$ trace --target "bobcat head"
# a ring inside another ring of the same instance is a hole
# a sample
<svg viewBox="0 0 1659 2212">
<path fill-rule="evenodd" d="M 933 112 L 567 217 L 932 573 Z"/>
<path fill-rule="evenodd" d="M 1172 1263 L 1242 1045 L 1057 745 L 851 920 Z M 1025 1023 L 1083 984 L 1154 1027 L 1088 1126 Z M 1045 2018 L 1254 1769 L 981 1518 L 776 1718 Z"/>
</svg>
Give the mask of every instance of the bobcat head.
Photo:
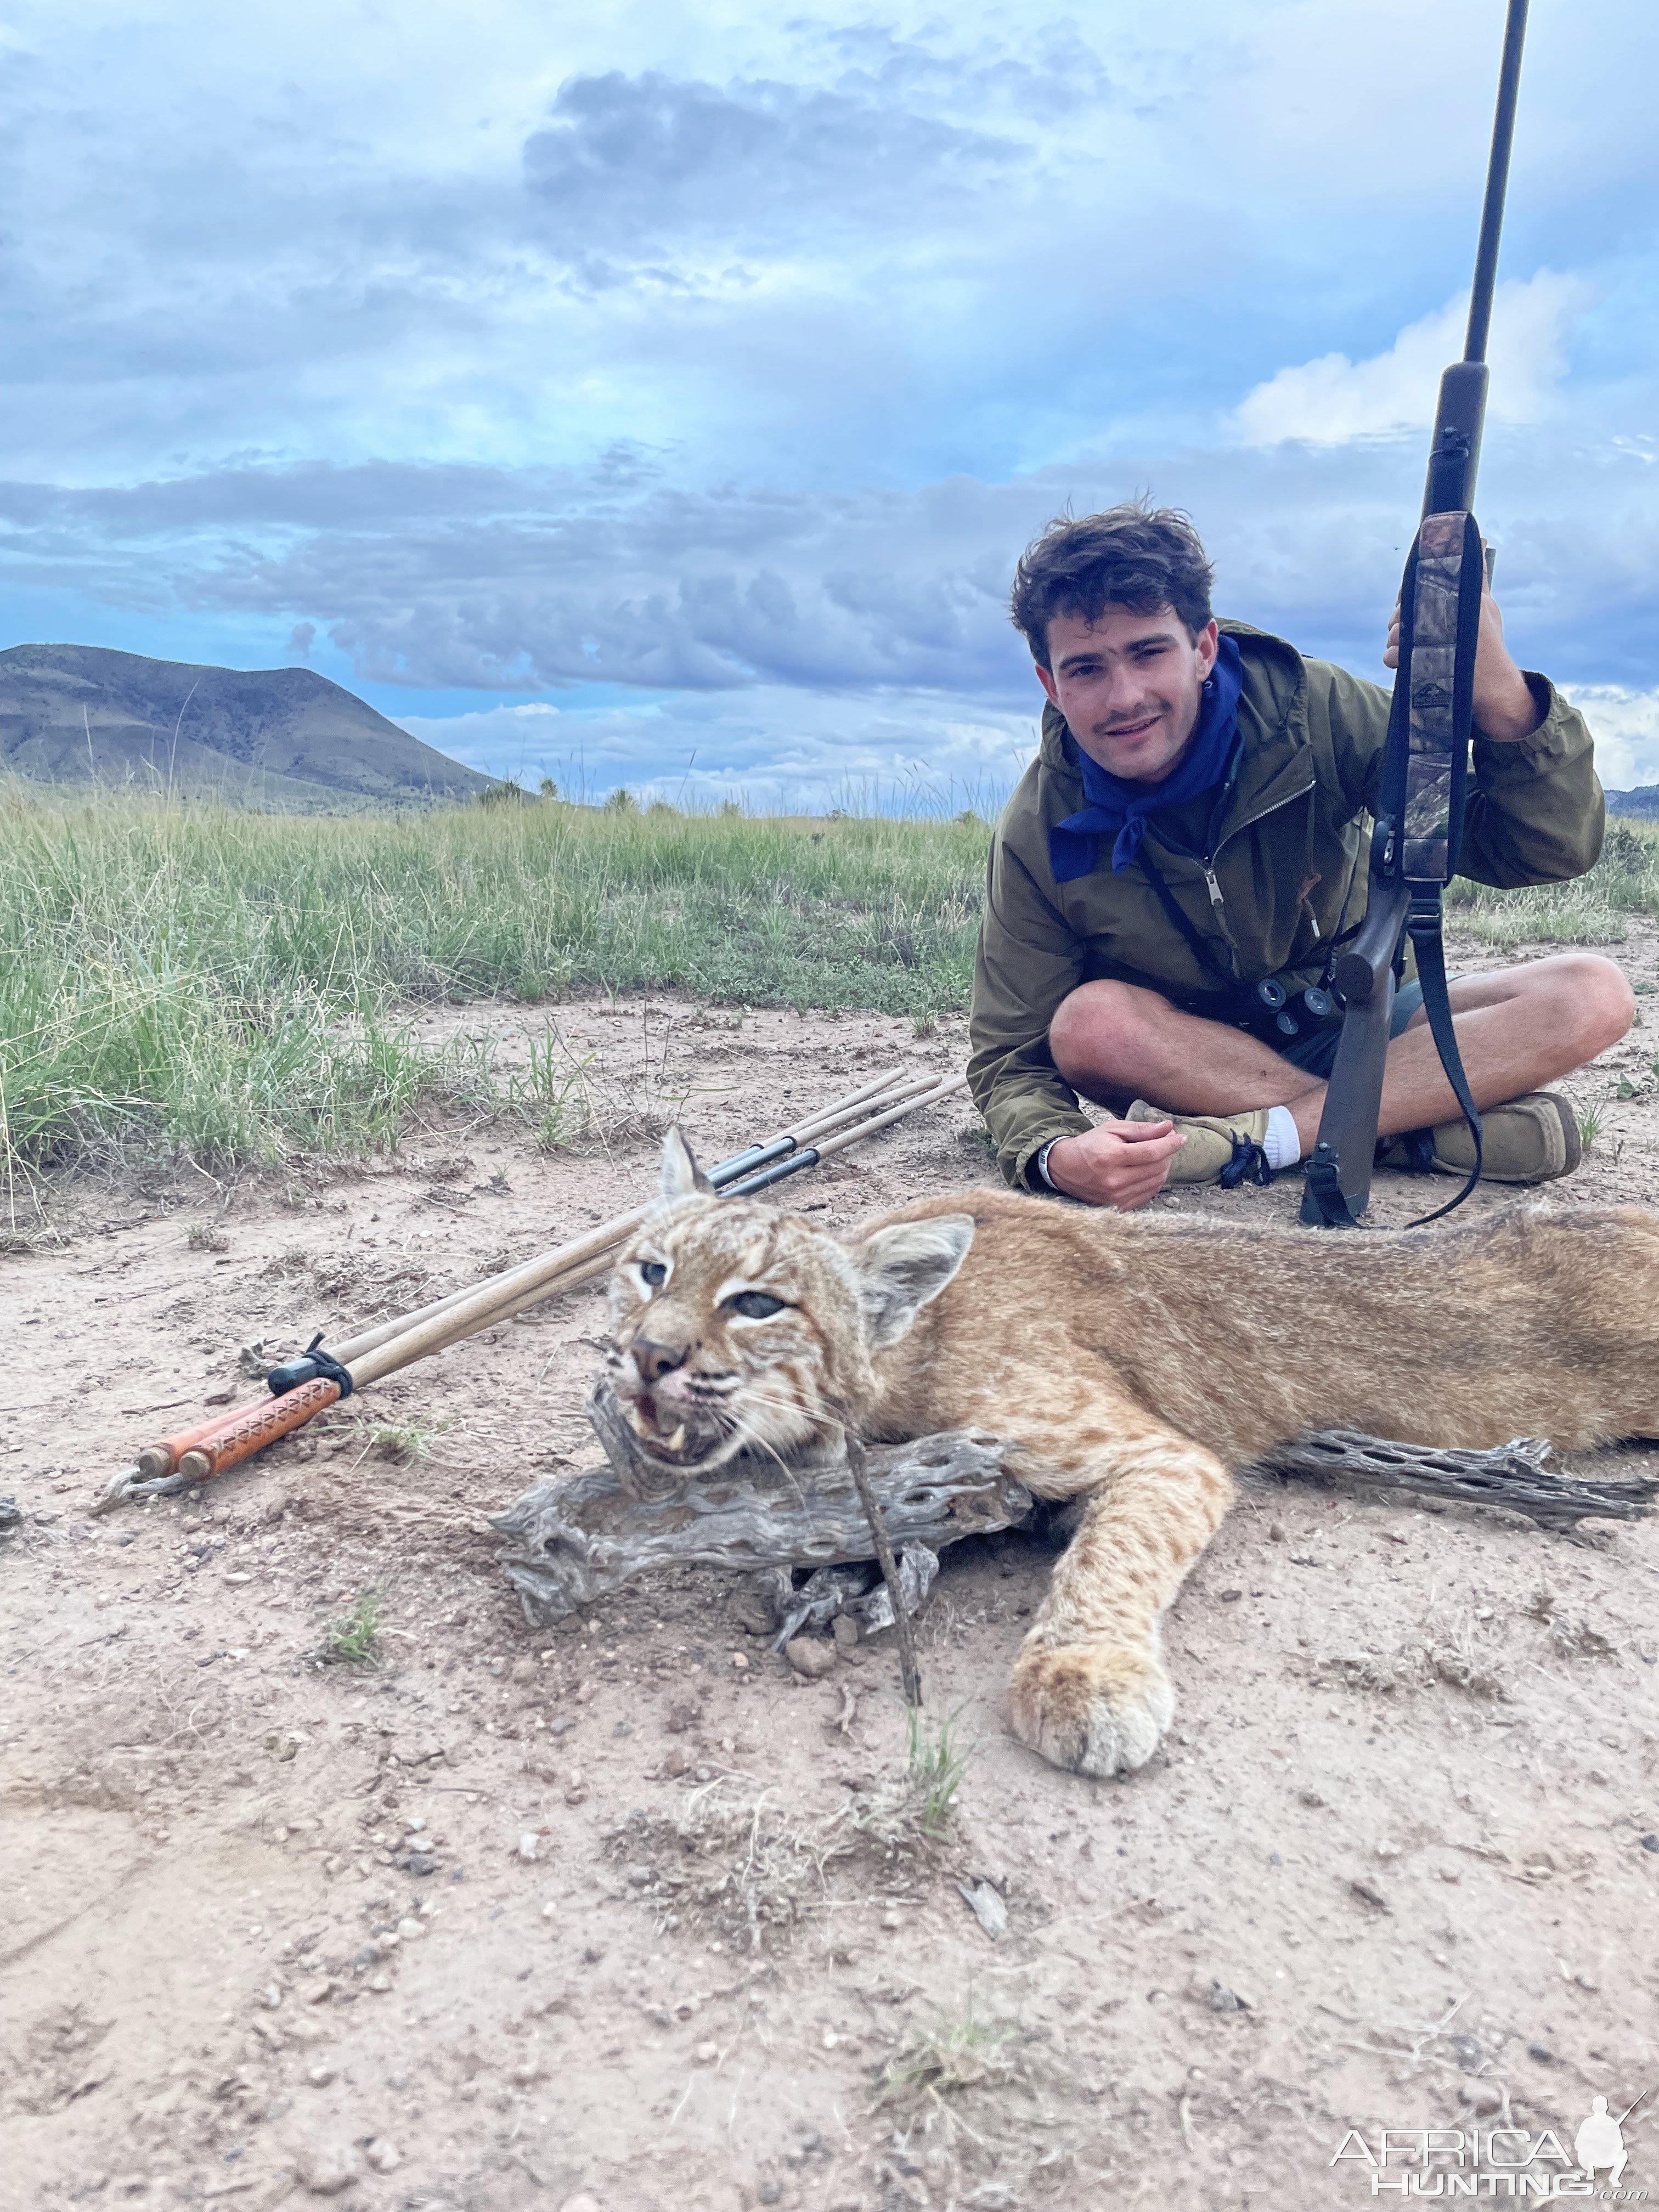
<svg viewBox="0 0 1659 2212">
<path fill-rule="evenodd" d="M 688 1474 L 709 1472 L 746 1448 L 782 1455 L 838 1439 L 843 1415 L 856 1420 L 876 1397 L 875 1357 L 908 1334 L 920 1310 L 941 1292 L 961 1265 L 975 1233 L 971 1218 L 955 1215 L 889 1226 L 847 1245 L 799 1218 L 752 1199 L 718 1200 L 677 1127 L 665 1141 L 659 1199 L 617 1259 L 611 1282 L 612 1336 L 607 1377 L 646 1457 L 662 1468 Z"/>
</svg>

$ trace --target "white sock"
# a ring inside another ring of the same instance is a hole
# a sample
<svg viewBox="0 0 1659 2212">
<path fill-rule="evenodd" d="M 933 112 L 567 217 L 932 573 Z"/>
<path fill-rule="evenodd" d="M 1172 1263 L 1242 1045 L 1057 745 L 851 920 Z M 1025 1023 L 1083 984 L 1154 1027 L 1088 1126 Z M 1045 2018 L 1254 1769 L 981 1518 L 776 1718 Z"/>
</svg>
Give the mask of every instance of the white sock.
<svg viewBox="0 0 1659 2212">
<path fill-rule="evenodd" d="M 1293 1116 L 1289 1109 L 1281 1105 L 1269 1108 L 1263 1146 L 1268 1168 L 1275 1171 L 1297 1165 L 1303 1157 L 1303 1147 Z"/>
</svg>

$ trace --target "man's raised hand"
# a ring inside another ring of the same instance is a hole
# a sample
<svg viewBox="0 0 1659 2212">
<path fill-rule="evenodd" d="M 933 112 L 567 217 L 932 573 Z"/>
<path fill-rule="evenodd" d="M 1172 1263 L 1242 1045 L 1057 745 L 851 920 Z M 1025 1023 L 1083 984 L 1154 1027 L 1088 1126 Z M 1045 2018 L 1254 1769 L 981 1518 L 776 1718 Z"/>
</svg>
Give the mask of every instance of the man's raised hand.
<svg viewBox="0 0 1659 2212">
<path fill-rule="evenodd" d="M 1498 742 L 1516 742 L 1532 733 L 1544 720 L 1547 703 L 1540 702 L 1505 645 L 1501 612 L 1487 582 L 1484 581 L 1474 678 L 1473 705 L 1474 724 L 1480 735 Z M 1390 619 L 1383 658 L 1384 665 L 1393 670 L 1398 666 L 1401 611 L 1397 598 Z"/>
<path fill-rule="evenodd" d="M 1059 1139 L 1048 1152 L 1045 1166 L 1050 1180 L 1063 1193 L 1090 1203 L 1129 1212 L 1146 1204 L 1164 1186 L 1170 1162 L 1187 1140 L 1168 1121 L 1151 1122 L 1107 1121 L 1084 1133 Z"/>
</svg>

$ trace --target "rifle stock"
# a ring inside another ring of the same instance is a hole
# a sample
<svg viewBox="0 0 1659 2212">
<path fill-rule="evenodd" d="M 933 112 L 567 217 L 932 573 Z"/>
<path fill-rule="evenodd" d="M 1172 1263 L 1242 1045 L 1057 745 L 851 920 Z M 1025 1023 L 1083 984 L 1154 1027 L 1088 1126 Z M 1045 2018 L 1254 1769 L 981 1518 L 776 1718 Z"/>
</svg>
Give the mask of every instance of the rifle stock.
<svg viewBox="0 0 1659 2212">
<path fill-rule="evenodd" d="M 1409 901 L 1403 883 L 1373 885 L 1364 921 L 1351 948 L 1334 963 L 1333 982 L 1348 1005 L 1367 1007 L 1373 1002 L 1395 961 Z"/>
</svg>

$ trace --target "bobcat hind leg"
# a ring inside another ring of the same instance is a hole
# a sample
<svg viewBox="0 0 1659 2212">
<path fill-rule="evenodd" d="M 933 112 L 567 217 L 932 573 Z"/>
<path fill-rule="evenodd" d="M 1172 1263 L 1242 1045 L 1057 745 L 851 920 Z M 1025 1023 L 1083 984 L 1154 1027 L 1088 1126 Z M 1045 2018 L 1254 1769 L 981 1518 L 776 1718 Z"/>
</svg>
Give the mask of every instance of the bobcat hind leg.
<svg viewBox="0 0 1659 2212">
<path fill-rule="evenodd" d="M 1097 1776 L 1138 1769 L 1152 1756 L 1173 1717 L 1174 1692 L 1161 1654 L 1161 1619 L 1231 1503 L 1232 1479 L 1216 1455 L 1176 1432 L 1149 1423 L 1136 1411 L 1109 1440 L 1091 1445 L 1080 1464 L 1077 1451 L 1054 1453 L 1091 1496 L 1081 1525 L 1054 1570 L 1050 1588 L 1012 1669 L 1008 1711 L 1015 1735 L 1057 1766 Z M 1027 1449 L 1040 1452 L 1042 1441 L 1028 1434 Z"/>
</svg>

